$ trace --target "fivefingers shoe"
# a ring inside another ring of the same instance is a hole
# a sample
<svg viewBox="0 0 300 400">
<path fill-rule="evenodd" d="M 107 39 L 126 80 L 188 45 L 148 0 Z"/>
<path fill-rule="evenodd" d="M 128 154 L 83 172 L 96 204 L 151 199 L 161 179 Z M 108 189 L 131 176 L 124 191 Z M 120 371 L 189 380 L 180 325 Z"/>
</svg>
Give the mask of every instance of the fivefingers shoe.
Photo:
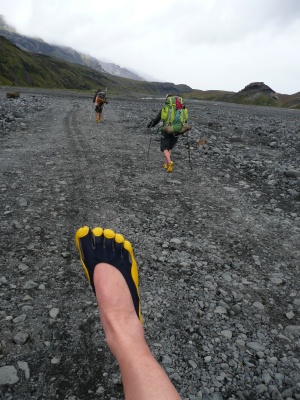
<svg viewBox="0 0 300 400">
<path fill-rule="evenodd" d="M 171 161 L 168 166 L 167 168 L 167 172 L 170 173 L 172 172 L 174 163 L 175 162 Z"/>
<path fill-rule="evenodd" d="M 92 230 L 89 227 L 85 226 L 77 230 L 75 237 L 76 246 L 79 252 L 81 262 L 85 271 L 87 277 L 95 294 L 95 289 L 93 276 L 96 265 L 100 263 L 106 263 L 111 265 L 118 269 L 122 274 L 129 288 L 137 316 L 142 323 L 142 319 L 138 286 L 138 268 L 135 260 L 131 243 L 124 239 L 123 235 L 117 234 L 112 229 L 102 229 L 101 227 L 97 227 Z"/>
</svg>

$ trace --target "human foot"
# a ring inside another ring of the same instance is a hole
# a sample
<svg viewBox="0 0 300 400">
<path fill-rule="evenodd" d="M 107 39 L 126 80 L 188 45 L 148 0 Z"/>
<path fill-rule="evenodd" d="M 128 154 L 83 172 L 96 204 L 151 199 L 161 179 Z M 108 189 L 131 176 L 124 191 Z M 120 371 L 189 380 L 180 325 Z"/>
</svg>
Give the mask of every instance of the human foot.
<svg viewBox="0 0 300 400">
<path fill-rule="evenodd" d="M 75 237 L 76 246 L 79 252 L 80 258 L 87 277 L 95 293 L 96 293 L 94 282 L 94 272 L 95 268 L 98 264 L 105 263 L 113 266 L 119 270 L 127 283 L 138 318 L 142 323 L 142 319 L 138 286 L 138 268 L 135 260 L 131 243 L 124 239 L 123 235 L 117 234 L 112 229 L 104 229 L 98 226 L 91 231 L 89 227 L 85 226 L 77 230 Z"/>
</svg>

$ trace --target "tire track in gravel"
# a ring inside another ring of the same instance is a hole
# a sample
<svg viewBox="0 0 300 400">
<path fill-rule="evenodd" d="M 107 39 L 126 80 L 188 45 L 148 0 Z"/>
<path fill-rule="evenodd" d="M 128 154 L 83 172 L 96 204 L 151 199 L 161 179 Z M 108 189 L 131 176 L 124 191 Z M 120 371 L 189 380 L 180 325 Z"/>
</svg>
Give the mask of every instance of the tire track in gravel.
<svg viewBox="0 0 300 400">
<path fill-rule="evenodd" d="M 49 216 L 49 223 L 55 233 L 55 241 L 61 250 L 63 258 L 53 257 L 52 262 L 54 267 L 51 271 L 51 278 L 53 282 L 49 295 L 50 299 L 57 299 L 61 317 L 46 333 L 51 332 L 52 338 L 46 337 L 51 343 L 47 351 L 61 360 L 58 365 L 43 364 L 39 359 L 31 365 L 33 372 L 41 371 L 45 377 L 57 377 L 52 381 L 48 382 L 43 390 L 48 398 L 52 398 L 50 393 L 55 393 L 58 398 L 64 398 L 68 392 L 71 396 L 75 389 L 77 394 L 80 398 L 94 398 L 86 394 L 91 390 L 96 391 L 96 384 L 94 376 L 102 376 L 104 372 L 111 371 L 111 362 L 106 360 L 111 356 L 106 351 L 100 352 L 106 348 L 103 335 L 99 329 L 99 319 L 95 317 L 95 307 L 94 298 L 89 289 L 75 249 L 74 235 L 82 220 L 85 224 L 90 208 L 89 198 L 86 194 L 87 189 L 93 186 L 93 176 L 86 173 L 91 169 L 93 161 L 90 156 L 92 149 L 88 139 L 89 131 L 85 129 L 87 122 L 85 103 L 82 99 L 70 102 L 64 98 L 61 103 L 56 104 L 56 119 L 55 124 L 46 124 L 50 139 L 53 143 L 50 147 L 53 157 L 50 161 L 53 173 L 49 182 L 57 192 L 48 197 L 58 213 Z M 80 378 L 77 385 L 73 382 L 76 375 Z"/>
</svg>

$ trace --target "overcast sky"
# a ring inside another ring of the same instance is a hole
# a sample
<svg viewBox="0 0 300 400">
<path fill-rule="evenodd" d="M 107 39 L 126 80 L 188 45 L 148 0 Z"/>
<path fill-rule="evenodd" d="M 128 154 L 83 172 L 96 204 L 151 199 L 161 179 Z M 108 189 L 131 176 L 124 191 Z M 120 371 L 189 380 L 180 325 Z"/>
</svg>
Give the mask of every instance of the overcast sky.
<svg viewBox="0 0 300 400">
<path fill-rule="evenodd" d="M 156 80 L 188 85 L 195 89 L 207 90 L 214 89 L 233 91 L 239 91 L 252 82 L 263 82 L 279 93 L 292 94 L 300 91 L 300 0 L 152 0 L 148 1 L 134 0 L 0 0 L 0 12 L 8 24 L 14 26 L 18 33 L 41 38 L 48 43 L 68 46 L 104 61 L 109 61 L 124 67 L 152 77 Z"/>
</svg>

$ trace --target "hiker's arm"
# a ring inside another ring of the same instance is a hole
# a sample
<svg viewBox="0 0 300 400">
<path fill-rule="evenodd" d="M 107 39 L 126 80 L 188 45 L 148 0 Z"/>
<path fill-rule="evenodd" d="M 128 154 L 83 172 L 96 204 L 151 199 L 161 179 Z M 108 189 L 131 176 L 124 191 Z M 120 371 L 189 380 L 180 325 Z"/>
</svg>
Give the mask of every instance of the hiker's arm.
<svg viewBox="0 0 300 400">
<path fill-rule="evenodd" d="M 154 119 L 146 126 L 149 127 L 153 127 L 157 125 L 159 123 L 161 119 L 161 110 L 160 110 L 155 118 L 156 119 Z"/>
</svg>

